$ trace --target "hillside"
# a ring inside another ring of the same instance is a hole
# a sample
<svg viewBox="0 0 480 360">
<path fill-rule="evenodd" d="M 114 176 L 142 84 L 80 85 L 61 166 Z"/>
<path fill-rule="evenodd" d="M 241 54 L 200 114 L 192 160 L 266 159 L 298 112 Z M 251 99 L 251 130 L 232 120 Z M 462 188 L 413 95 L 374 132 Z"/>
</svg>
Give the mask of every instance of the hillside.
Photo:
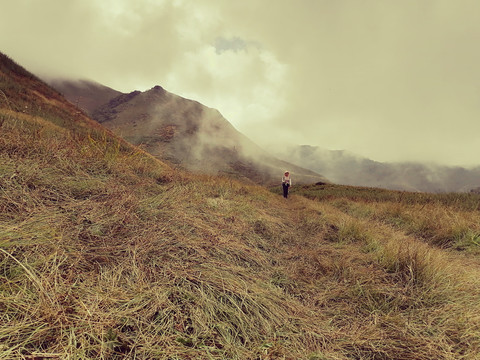
<svg viewBox="0 0 480 360">
<path fill-rule="evenodd" d="M 332 151 L 313 146 L 304 145 L 302 146 L 277 147 L 270 149 L 272 154 L 281 157 L 287 156 L 293 162 L 301 166 L 322 174 L 334 183 L 347 185 L 377 187 L 395 190 L 417 191 L 424 192 L 467 192 L 476 187 L 480 184 L 480 166 L 473 168 L 468 168 L 416 163 L 386 163 L 370 160 L 345 151 Z"/>
<path fill-rule="evenodd" d="M 294 174 L 296 183 L 307 183 L 324 182 L 328 180 L 317 173 L 278 159 L 267 153 L 234 128 L 217 110 L 207 107 L 195 101 L 183 98 L 167 91 L 160 86 L 156 86 L 145 92 L 135 91 L 112 98 L 107 102 L 93 109 L 89 107 L 90 115 L 96 120 L 132 144 L 139 145 L 154 156 L 182 168 L 198 173 L 228 175 L 258 184 L 278 184 L 286 168 Z M 73 104 L 81 98 L 84 104 L 90 104 L 99 99 L 109 98 L 112 94 L 111 89 L 93 83 L 88 88 L 83 82 L 66 81 L 53 83 Z"/>
<path fill-rule="evenodd" d="M 226 177 L 198 175 L 175 170 L 145 152 L 126 143 L 81 114 L 55 92 L 2 55 L 0 82 L 7 101 L 0 101 L 0 329 L 0 359 L 160 359 L 315 360 L 364 359 L 430 360 L 477 359 L 480 348 L 480 267 L 479 254 L 480 194 L 430 195 L 328 185 L 293 186 L 293 195 L 285 201 L 277 188 L 270 190 Z M 24 104 L 36 104 L 43 113 L 24 111 Z"/>
</svg>

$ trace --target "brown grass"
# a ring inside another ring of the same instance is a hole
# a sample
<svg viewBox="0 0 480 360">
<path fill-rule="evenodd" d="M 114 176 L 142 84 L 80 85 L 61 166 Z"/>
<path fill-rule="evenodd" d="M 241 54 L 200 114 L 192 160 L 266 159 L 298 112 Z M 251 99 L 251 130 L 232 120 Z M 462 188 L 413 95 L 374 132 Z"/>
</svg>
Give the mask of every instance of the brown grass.
<svg viewBox="0 0 480 360">
<path fill-rule="evenodd" d="M 55 119 L 5 109 L 0 112 L 9 116 L 2 125 L 0 144 L 0 358 L 5 359 L 423 359 L 477 359 L 480 341 L 479 266 L 474 240 L 468 243 L 466 234 L 478 234 L 478 214 L 464 207 L 438 202 L 368 201 L 331 194 L 329 200 L 313 201 L 295 194 L 287 201 L 266 189 L 221 177 L 193 175 L 177 171 L 97 128 L 72 127 Z"/>
</svg>

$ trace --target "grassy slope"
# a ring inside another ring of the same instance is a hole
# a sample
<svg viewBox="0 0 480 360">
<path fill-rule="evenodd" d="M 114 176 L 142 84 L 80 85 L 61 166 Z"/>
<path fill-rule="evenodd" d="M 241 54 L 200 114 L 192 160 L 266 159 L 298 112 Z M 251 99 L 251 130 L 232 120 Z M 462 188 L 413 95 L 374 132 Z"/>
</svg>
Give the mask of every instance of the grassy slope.
<svg viewBox="0 0 480 360">
<path fill-rule="evenodd" d="M 59 120 L 56 111 L 30 114 L 3 108 L 0 144 L 0 359 L 28 358 L 99 359 L 477 359 L 480 348 L 480 310 L 478 244 L 479 225 L 478 197 L 426 199 L 423 194 L 416 195 L 334 186 L 293 188 L 296 193 L 287 202 L 276 193 L 223 178 L 195 176 L 176 171 L 97 128 Z"/>
</svg>

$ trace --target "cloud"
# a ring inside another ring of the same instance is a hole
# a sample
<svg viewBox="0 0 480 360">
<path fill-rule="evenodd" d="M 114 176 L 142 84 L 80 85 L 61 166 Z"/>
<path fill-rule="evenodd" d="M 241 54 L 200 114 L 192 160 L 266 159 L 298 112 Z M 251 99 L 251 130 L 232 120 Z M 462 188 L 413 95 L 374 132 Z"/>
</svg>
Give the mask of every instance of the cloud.
<svg viewBox="0 0 480 360">
<path fill-rule="evenodd" d="M 216 52 L 217 54 L 221 54 L 223 52 L 232 50 L 236 52 L 244 50 L 248 47 L 247 46 L 246 42 L 242 39 L 237 37 L 235 37 L 228 39 L 223 37 L 219 37 L 215 39 L 215 45 Z"/>
<path fill-rule="evenodd" d="M 186 97 L 198 100 L 211 107 L 219 109 L 225 117 L 239 129 L 245 132 L 259 124 L 272 121 L 282 110 L 287 100 L 284 88 L 285 78 L 289 67 L 278 62 L 274 55 L 260 47 L 238 38 L 220 40 L 216 39 L 213 44 L 205 44 L 178 57 L 165 81 L 166 87 Z M 185 88 L 185 84 L 188 84 L 188 90 L 180 91 Z"/>
<path fill-rule="evenodd" d="M 445 1 L 431 3 L 407 1 L 403 2 L 316 2 L 294 9 L 285 2 L 279 2 L 270 13 L 259 7 L 252 12 L 245 10 L 233 18 L 241 28 L 246 14 L 252 14 L 249 35 L 259 34 L 257 41 L 268 44 L 271 51 L 290 68 L 288 83 L 288 105 L 282 117 L 275 120 L 277 128 L 289 128 L 295 141 L 332 148 L 346 148 L 380 160 L 424 160 L 454 163 L 478 163 L 472 145 L 479 146 L 477 133 L 480 129 L 478 100 L 478 82 L 474 81 L 480 74 L 477 65 L 479 53 L 474 40 L 480 36 L 480 27 L 473 14 L 478 5 L 471 2 L 459 2 L 454 6 Z M 266 25 L 264 20 L 268 16 L 276 19 Z M 235 8 L 236 14 L 243 9 Z"/>
<path fill-rule="evenodd" d="M 480 3 L 472 0 L 422 2 L 411 0 L 388 2 L 369 0 L 360 2 L 308 0 L 294 2 L 287 0 L 245 0 L 241 2 L 214 0 L 185 1 L 119 0 L 98 1 L 92 0 L 18 0 L 4 3 L 0 15 L 0 49 L 29 69 L 40 75 L 68 75 L 92 79 L 122 91 L 145 90 L 158 84 L 177 94 L 192 98 L 217 109 L 241 131 L 259 143 L 271 141 L 311 144 L 333 149 L 347 149 L 381 161 L 417 160 L 463 165 L 479 163 L 475 149 L 480 146 L 480 105 L 478 101 L 480 78 L 480 50 L 477 45 L 480 34 L 480 25 L 477 19 Z"/>
</svg>

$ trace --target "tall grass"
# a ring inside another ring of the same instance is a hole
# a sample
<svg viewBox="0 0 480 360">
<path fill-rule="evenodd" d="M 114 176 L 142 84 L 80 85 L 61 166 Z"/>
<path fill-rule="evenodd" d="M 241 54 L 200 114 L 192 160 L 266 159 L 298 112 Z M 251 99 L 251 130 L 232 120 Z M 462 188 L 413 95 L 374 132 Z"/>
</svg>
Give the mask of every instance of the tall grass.
<svg viewBox="0 0 480 360">
<path fill-rule="evenodd" d="M 39 357 L 78 358 L 254 358 L 270 354 L 298 354 L 309 348 L 315 353 L 324 335 L 304 319 L 292 324 L 290 320 L 300 310 L 285 300 L 282 291 L 271 287 L 268 274 L 270 260 L 267 255 L 275 245 L 267 243 L 267 237 L 277 232 L 281 225 L 269 222 L 270 216 L 259 206 L 270 194 L 260 189 L 219 178 L 199 177 L 179 173 L 149 156 L 101 134 L 89 133 L 79 136 L 40 119 L 20 115 L 3 127 L 4 135 L 0 141 L 2 175 L 0 243 L 2 267 L 2 297 L 1 358 Z M 311 331 L 307 338 L 301 332 L 303 326 Z M 246 200 L 236 201 L 253 192 Z"/>
<path fill-rule="evenodd" d="M 444 206 L 460 210 L 471 211 L 480 210 L 480 194 L 472 193 L 417 193 L 413 192 L 389 190 L 377 188 L 346 186 L 331 184 L 325 184 L 321 185 L 309 185 L 292 188 L 293 192 L 312 199 L 325 200 L 342 199 L 365 203 L 383 203 L 390 202 L 405 205 L 433 205 Z"/>
<path fill-rule="evenodd" d="M 0 359 L 213 359 L 477 359 L 480 341 L 478 263 L 471 246 L 451 252 L 433 241 L 437 233 L 426 225 L 412 226 L 422 218 L 411 214 L 425 210 L 425 221 L 434 214 L 437 220 L 458 218 L 458 224 L 474 232 L 475 212 L 458 204 L 441 205 L 400 200 L 375 201 L 338 196 L 312 201 L 295 194 L 287 200 L 265 189 L 223 177 L 194 175 L 181 172 L 99 129 L 65 125 L 49 118 L 11 112 L 13 118 L 3 123 L 0 144 Z"/>
<path fill-rule="evenodd" d="M 349 218 L 352 223 L 358 222 L 357 230 L 362 236 L 356 236 L 358 249 L 372 256 L 347 258 L 344 254 L 342 260 L 343 264 L 342 277 L 337 277 L 347 285 L 345 290 L 334 295 L 336 300 L 324 295 L 315 301 L 321 301 L 323 307 L 333 301 L 336 305 L 340 302 L 350 306 L 351 311 L 345 311 L 339 318 L 339 324 L 349 327 L 353 324 L 369 334 L 367 341 L 363 336 L 347 345 L 356 358 L 386 358 L 400 359 L 405 358 L 426 359 L 437 358 L 444 359 L 477 358 L 473 353 L 464 352 L 465 348 L 471 348 L 478 352 L 479 316 L 477 304 L 480 296 L 477 258 L 448 252 L 429 245 L 420 239 L 406 235 L 402 232 L 369 218 L 357 218 L 358 210 L 349 216 L 333 202 L 319 202 L 316 206 L 324 214 L 324 221 L 338 225 L 334 218 L 344 219 Z M 433 338 L 437 339 L 437 343 L 429 345 L 430 351 L 423 347 Z M 355 242 L 339 246 L 352 248 Z M 324 230 L 327 234 L 331 231 L 328 225 Z M 320 249 L 325 254 L 325 245 Z M 330 262 L 323 260 L 323 265 Z M 332 244 L 338 248 L 337 242 Z"/>
<path fill-rule="evenodd" d="M 399 192 L 386 190 L 330 185 L 304 187 L 296 192 L 312 199 L 332 202 L 336 207 L 344 212 L 357 218 L 369 219 L 385 223 L 436 246 L 476 254 L 480 254 L 480 214 L 479 210 L 480 196 L 472 193 L 432 194 Z"/>
</svg>

